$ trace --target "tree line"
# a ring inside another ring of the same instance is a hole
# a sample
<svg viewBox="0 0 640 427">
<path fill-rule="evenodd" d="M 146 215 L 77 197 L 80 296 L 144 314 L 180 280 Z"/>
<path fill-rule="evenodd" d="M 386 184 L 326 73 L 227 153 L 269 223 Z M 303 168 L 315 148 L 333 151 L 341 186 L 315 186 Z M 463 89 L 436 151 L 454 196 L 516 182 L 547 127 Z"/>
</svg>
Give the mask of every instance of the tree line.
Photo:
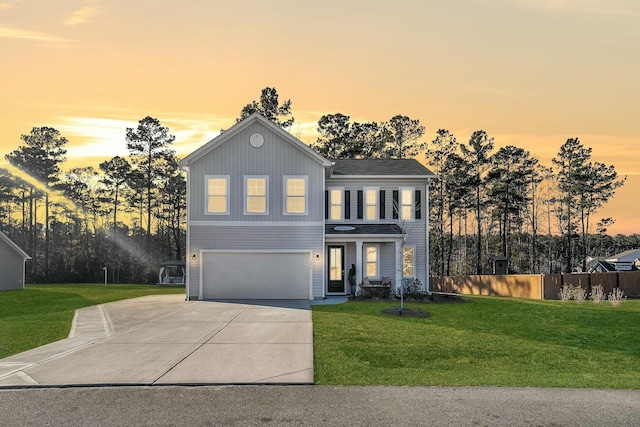
<svg viewBox="0 0 640 427">
<path fill-rule="evenodd" d="M 72 168 L 62 173 L 61 167 L 66 161 L 66 145 L 69 141 L 52 127 L 37 127 L 21 137 L 22 145 L 5 156 L 14 169 L 3 169 L 0 178 L 0 228 L 29 253 L 33 259 L 27 265 L 27 279 L 31 282 L 93 282 L 102 280 L 105 265 L 112 282 L 149 282 L 155 280 L 159 261 L 184 258 L 185 244 L 186 183 L 174 151 L 170 147 L 175 138 L 156 118 L 144 117 L 135 128 L 126 128 L 125 136 L 129 157 L 116 156 L 99 164 L 99 171 L 90 166 Z"/>
<path fill-rule="evenodd" d="M 424 141 L 425 129 L 418 119 L 397 115 L 384 122 L 352 122 L 348 115 L 336 113 L 322 116 L 318 122 L 318 137 L 311 147 L 327 158 L 412 158 L 425 153 L 424 161 L 439 178 L 431 182 L 430 195 L 431 247 L 431 272 L 436 275 L 487 273 L 492 257 L 507 256 L 511 272 L 529 273 L 567 271 L 584 268 L 587 255 L 612 253 L 638 246 L 638 235 L 609 237 L 605 230 L 615 221 L 611 218 L 600 219 L 593 230 L 593 216 L 626 180 L 617 176 L 614 167 L 591 160 L 591 148 L 584 147 L 578 138 L 570 138 L 561 146 L 550 167 L 543 166 L 529 151 L 511 145 L 494 151 L 494 140 L 483 130 L 474 131 L 466 143 L 459 143 L 451 132 L 440 128 L 431 142 Z M 26 265 L 29 282 L 94 282 L 102 279 L 104 265 L 114 282 L 148 282 L 156 280 L 157 263 L 171 259 L 184 260 L 186 227 L 186 183 L 172 145 L 175 138 L 156 118 L 144 117 L 135 128 L 127 128 L 123 134 L 129 156 L 116 156 L 99 164 L 97 171 L 92 166 L 72 168 L 63 172 L 68 140 L 54 128 L 39 127 L 20 137 L 22 145 L 5 157 L 15 170 L 0 169 L 0 227 L 34 258 Z M 262 89 L 260 98 L 242 107 L 237 122 L 257 111 L 284 129 L 294 124 L 290 99 L 280 103 L 276 88 Z"/>
</svg>

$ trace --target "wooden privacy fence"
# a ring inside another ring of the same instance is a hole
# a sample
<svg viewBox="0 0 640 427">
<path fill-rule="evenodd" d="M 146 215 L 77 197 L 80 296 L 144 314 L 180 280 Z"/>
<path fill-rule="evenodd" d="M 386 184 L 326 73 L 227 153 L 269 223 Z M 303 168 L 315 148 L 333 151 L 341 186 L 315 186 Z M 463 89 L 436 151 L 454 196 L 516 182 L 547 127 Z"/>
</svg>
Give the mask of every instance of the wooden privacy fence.
<svg viewBox="0 0 640 427">
<path fill-rule="evenodd" d="M 620 288 L 626 296 L 633 298 L 640 298 L 640 271 L 623 271 L 619 272 L 593 273 L 559 274 L 543 275 L 544 289 L 544 299 L 559 299 L 558 295 L 563 285 L 579 286 L 591 293 L 591 286 L 602 285 L 607 294 L 615 288 Z"/>
<path fill-rule="evenodd" d="M 473 295 L 500 296 L 535 299 L 542 299 L 542 275 L 474 275 L 472 276 L 462 276 L 430 277 L 430 284 L 431 291 Z"/>
<path fill-rule="evenodd" d="M 430 277 L 430 290 L 434 292 L 446 292 L 471 295 L 499 296 L 534 299 L 559 299 L 560 289 L 565 285 L 580 286 L 590 293 L 592 286 L 603 285 L 607 294 L 617 287 L 621 288 L 628 297 L 636 298 L 640 297 L 640 270 L 630 272 L 591 273 L 567 274 L 531 275 L 485 275 L 463 276 Z"/>
</svg>

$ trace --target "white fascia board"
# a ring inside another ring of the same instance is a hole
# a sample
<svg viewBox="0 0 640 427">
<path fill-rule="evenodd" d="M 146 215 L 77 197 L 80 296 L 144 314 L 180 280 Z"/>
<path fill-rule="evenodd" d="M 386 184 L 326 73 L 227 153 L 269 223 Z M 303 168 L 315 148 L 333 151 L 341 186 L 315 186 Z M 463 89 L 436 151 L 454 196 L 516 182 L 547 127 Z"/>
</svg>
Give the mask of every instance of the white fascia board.
<svg viewBox="0 0 640 427">
<path fill-rule="evenodd" d="M 438 177 L 435 175 L 332 175 L 329 179 L 373 179 L 377 180 L 386 179 L 434 179 Z"/>
<path fill-rule="evenodd" d="M 402 239 L 402 234 L 344 234 L 338 235 L 330 234 L 326 234 L 324 239 L 328 242 L 353 242 L 357 241 L 370 242 L 378 242 L 385 241 L 392 242 L 397 241 Z"/>
<path fill-rule="evenodd" d="M 287 227 L 311 227 L 315 226 L 324 228 L 324 221 L 218 221 L 196 220 L 189 223 L 193 226 L 216 227 L 280 227 L 278 226 Z"/>
</svg>

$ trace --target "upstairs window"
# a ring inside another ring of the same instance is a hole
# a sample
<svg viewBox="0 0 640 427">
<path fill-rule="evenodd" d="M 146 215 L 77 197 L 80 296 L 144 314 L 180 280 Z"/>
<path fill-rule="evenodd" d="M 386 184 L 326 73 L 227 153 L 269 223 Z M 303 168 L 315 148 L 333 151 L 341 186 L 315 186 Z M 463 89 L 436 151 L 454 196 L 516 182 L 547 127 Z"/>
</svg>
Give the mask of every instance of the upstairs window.
<svg viewBox="0 0 640 427">
<path fill-rule="evenodd" d="M 245 207 L 245 214 L 268 214 L 268 204 L 267 200 L 268 194 L 268 181 L 267 177 L 251 176 L 245 176 L 245 192 L 246 196 Z"/>
<path fill-rule="evenodd" d="M 206 176 L 206 214 L 229 214 L 229 203 L 228 199 L 229 189 L 229 176 Z"/>
<path fill-rule="evenodd" d="M 330 188 L 329 191 L 329 219 L 331 220 L 338 221 L 343 219 L 343 190 L 340 188 Z"/>
<path fill-rule="evenodd" d="M 400 201 L 399 205 L 400 219 L 405 220 L 413 220 L 414 192 L 414 188 L 400 188 Z"/>
<path fill-rule="evenodd" d="M 307 214 L 307 209 L 306 195 L 307 191 L 307 180 L 306 176 L 296 177 L 284 176 L 284 183 L 285 205 L 284 214 Z"/>
<path fill-rule="evenodd" d="M 370 221 L 377 220 L 378 210 L 378 188 L 364 188 L 364 219 Z"/>
</svg>

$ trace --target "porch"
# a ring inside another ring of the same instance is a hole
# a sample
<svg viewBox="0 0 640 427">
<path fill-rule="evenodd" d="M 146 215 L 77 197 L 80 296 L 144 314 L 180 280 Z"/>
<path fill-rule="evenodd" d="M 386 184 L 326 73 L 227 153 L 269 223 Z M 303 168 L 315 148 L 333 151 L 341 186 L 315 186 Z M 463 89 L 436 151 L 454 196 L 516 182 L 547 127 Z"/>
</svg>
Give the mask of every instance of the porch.
<svg viewBox="0 0 640 427">
<path fill-rule="evenodd" d="M 368 278 L 372 282 L 380 282 L 385 278 L 391 279 L 392 290 L 398 287 L 402 282 L 403 248 L 404 234 L 401 228 L 395 224 L 326 224 L 325 229 L 325 245 L 327 264 L 327 271 L 325 283 L 325 295 L 351 295 L 354 291 L 350 283 L 349 274 L 351 267 L 355 266 L 355 283 L 356 287 L 363 282 L 364 278 Z"/>
</svg>

